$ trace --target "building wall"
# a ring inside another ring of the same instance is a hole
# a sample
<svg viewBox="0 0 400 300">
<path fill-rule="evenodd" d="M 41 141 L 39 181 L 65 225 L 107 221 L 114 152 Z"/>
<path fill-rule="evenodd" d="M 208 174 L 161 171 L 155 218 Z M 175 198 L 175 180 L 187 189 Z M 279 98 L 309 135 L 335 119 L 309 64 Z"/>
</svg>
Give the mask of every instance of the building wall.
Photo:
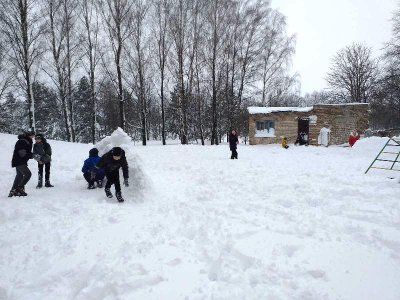
<svg viewBox="0 0 400 300">
<path fill-rule="evenodd" d="M 286 136 L 289 143 L 293 143 L 296 141 L 298 132 L 298 117 L 307 117 L 310 113 L 292 112 L 274 112 L 276 113 L 264 114 L 255 114 L 249 116 L 249 141 L 250 145 L 262 144 L 266 144 L 281 143 L 281 136 Z M 264 120 L 271 120 L 275 122 L 275 138 L 259 138 L 255 137 L 256 121 L 262 121 Z"/>
<path fill-rule="evenodd" d="M 339 144 L 346 143 L 351 130 L 355 129 L 362 134 L 368 127 L 368 104 L 347 104 L 345 105 L 314 105 L 313 110 L 307 113 L 301 112 L 278 112 L 267 114 L 254 114 L 249 116 L 249 141 L 250 145 L 280 143 L 282 136 L 286 136 L 289 143 L 294 143 L 297 137 L 298 131 L 298 118 L 313 116 L 317 117 L 315 124 L 309 124 L 309 140 L 310 144 L 317 145 L 317 139 L 321 128 L 326 124 L 331 128 L 331 144 Z M 275 138 L 259 138 L 255 137 L 256 121 L 261 121 L 264 120 L 271 120 L 275 122 Z"/>
<path fill-rule="evenodd" d="M 313 110 L 314 114 L 318 117 L 316 126 L 313 129 L 313 135 L 318 136 L 320 129 L 326 124 L 331 128 L 331 137 L 330 144 L 340 144 L 347 143 L 350 132 L 355 129 L 360 133 L 362 133 L 368 128 L 369 122 L 368 120 L 369 116 L 368 108 L 369 108 L 368 104 L 346 104 L 341 105 L 314 105 Z M 311 125 L 310 130 L 311 132 Z"/>
</svg>

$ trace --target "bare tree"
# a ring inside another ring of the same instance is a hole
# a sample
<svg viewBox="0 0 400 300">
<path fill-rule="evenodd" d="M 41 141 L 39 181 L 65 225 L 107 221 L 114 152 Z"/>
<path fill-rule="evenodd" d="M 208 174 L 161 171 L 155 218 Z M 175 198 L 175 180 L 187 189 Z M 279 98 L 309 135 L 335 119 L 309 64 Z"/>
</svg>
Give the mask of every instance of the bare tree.
<svg viewBox="0 0 400 300">
<path fill-rule="evenodd" d="M 217 133 L 218 125 L 217 99 L 220 89 L 218 85 L 218 75 L 220 68 L 218 64 L 221 56 L 223 41 L 226 29 L 226 9 L 228 2 L 221 0 L 214 0 L 209 3 L 207 15 L 208 25 L 209 30 L 208 35 L 209 38 L 208 43 L 210 45 L 209 54 L 209 64 L 211 76 L 212 105 L 211 106 L 212 115 L 211 136 L 211 144 L 219 145 L 219 141 Z"/>
<path fill-rule="evenodd" d="M 276 92 L 277 88 L 282 90 L 277 83 L 276 79 L 282 77 L 287 69 L 291 57 L 295 51 L 295 37 L 291 36 L 287 37 L 285 33 L 285 25 L 286 27 L 285 17 L 277 11 L 271 10 L 268 14 L 267 23 L 263 31 L 265 35 L 262 47 L 261 59 L 262 61 L 261 75 L 262 79 L 262 95 L 261 100 L 262 104 L 266 106 L 270 105 L 268 98 L 271 99 L 270 95 Z"/>
<path fill-rule="evenodd" d="M 8 58 L 8 48 L 7 50 L 5 41 L 1 40 L 0 41 L 0 104 L 2 99 L 6 96 L 7 92 L 12 85 L 15 79 L 15 71 L 14 71 Z"/>
<path fill-rule="evenodd" d="M 187 104 L 187 98 L 185 86 L 185 60 L 187 59 L 188 35 L 188 23 L 189 23 L 191 3 L 189 1 L 179 0 L 172 0 L 172 7 L 169 22 L 169 27 L 174 47 L 174 55 L 172 64 L 173 63 L 177 65 L 174 71 L 178 88 L 179 115 L 180 131 L 181 144 L 188 144 Z"/>
<path fill-rule="evenodd" d="M 166 71 L 166 67 L 167 59 L 171 44 L 168 38 L 168 23 L 170 11 L 170 0 L 155 0 L 153 4 L 154 6 L 154 20 L 153 18 L 154 26 L 153 33 L 156 38 L 158 59 L 156 59 L 156 63 L 159 71 L 160 81 L 160 88 L 161 112 L 161 128 L 162 144 L 166 146 L 165 111 L 165 89 Z"/>
<path fill-rule="evenodd" d="M 36 6 L 37 0 L 0 0 L 0 31 L 2 35 L 11 49 L 10 56 L 11 61 L 16 69 L 20 86 L 24 90 L 28 104 L 29 116 L 29 128 L 35 129 L 35 103 L 32 92 L 33 70 L 34 65 L 42 53 L 40 42 L 40 38 L 43 32 L 39 11 Z"/>
<path fill-rule="evenodd" d="M 333 59 L 332 65 L 326 79 L 328 83 L 329 89 L 333 97 L 344 102 L 358 102 L 366 103 L 369 99 L 374 86 L 376 82 L 377 73 L 378 69 L 376 60 L 372 58 L 371 49 L 365 45 L 356 43 L 348 46 L 338 52 Z"/>
<path fill-rule="evenodd" d="M 99 53 L 100 55 L 99 46 L 100 46 L 99 39 L 100 30 L 99 23 L 99 12 L 97 11 L 96 0 L 86 0 L 81 2 L 81 16 L 84 26 L 85 30 L 83 47 L 84 49 L 84 54 L 86 58 L 88 65 L 86 68 L 89 78 L 91 93 L 91 100 L 92 108 L 91 127 L 92 143 L 94 144 L 96 141 L 97 113 L 96 90 L 96 72 L 99 60 Z"/>
<path fill-rule="evenodd" d="M 132 28 L 131 37 L 134 51 L 127 51 L 130 58 L 131 65 L 131 72 L 135 75 L 134 86 L 134 90 L 138 101 L 140 113 L 142 145 L 146 145 L 146 141 L 148 137 L 147 120 L 146 79 L 146 66 L 149 60 L 149 56 L 146 52 L 148 48 L 148 39 L 145 30 L 145 21 L 150 5 L 143 0 L 137 0 L 132 11 L 131 23 L 128 25 Z"/>
<path fill-rule="evenodd" d="M 75 34 L 74 27 L 75 19 L 74 15 L 77 3 L 75 0 L 71 1 L 65 0 L 47 0 L 47 14 L 49 27 L 48 34 L 51 42 L 50 47 L 53 60 L 52 64 L 47 65 L 52 68 L 48 68 L 43 69 L 49 76 L 52 80 L 57 88 L 62 107 L 67 138 L 68 141 L 76 142 L 75 134 L 72 95 L 72 72 L 78 66 L 77 50 L 79 44 Z"/>
<path fill-rule="evenodd" d="M 119 103 L 119 126 L 123 129 L 125 129 L 125 106 L 124 96 L 122 67 L 123 59 L 123 51 L 126 45 L 126 41 L 131 35 L 131 31 L 130 24 L 132 24 L 132 10 L 134 1 L 124 0 L 102 0 L 100 3 L 100 12 L 101 10 L 106 31 L 111 45 L 117 76 L 117 87 Z M 112 72 L 108 72 L 110 76 L 112 76 Z M 114 83 L 115 80 L 111 77 Z"/>
</svg>

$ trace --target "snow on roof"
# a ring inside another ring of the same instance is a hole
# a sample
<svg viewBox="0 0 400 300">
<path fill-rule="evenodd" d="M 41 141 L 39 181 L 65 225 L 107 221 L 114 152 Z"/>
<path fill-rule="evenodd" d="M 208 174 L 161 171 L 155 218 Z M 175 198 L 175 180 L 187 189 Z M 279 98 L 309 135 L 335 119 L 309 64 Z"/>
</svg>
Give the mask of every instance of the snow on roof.
<svg viewBox="0 0 400 300">
<path fill-rule="evenodd" d="M 344 106 L 359 105 L 369 105 L 369 103 L 337 103 L 329 104 L 319 103 L 314 105 L 332 106 Z"/>
<path fill-rule="evenodd" d="M 265 114 L 277 112 L 308 112 L 312 111 L 313 107 L 249 107 L 247 108 L 250 115 L 251 114 Z"/>
</svg>

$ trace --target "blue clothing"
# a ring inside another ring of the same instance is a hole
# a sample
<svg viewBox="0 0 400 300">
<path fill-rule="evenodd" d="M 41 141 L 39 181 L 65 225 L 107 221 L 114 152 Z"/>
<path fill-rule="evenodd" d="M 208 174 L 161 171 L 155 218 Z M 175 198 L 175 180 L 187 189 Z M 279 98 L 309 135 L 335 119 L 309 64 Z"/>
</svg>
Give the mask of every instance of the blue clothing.
<svg viewBox="0 0 400 300">
<path fill-rule="evenodd" d="M 82 168 L 82 172 L 85 173 L 95 173 L 96 178 L 104 178 L 104 170 L 95 168 L 96 164 L 98 163 L 101 158 L 98 156 L 92 156 L 90 157 L 84 161 L 84 164 Z"/>
</svg>

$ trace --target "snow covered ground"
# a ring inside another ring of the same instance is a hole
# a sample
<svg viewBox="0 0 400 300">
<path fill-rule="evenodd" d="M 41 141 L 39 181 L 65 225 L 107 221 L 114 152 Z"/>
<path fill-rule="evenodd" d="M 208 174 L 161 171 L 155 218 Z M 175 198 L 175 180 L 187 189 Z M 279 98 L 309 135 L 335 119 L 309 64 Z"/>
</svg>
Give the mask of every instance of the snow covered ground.
<svg viewBox="0 0 400 300">
<path fill-rule="evenodd" d="M 364 176 L 365 171 L 387 139 L 369 138 L 357 142 L 354 148 L 336 147 L 291 147 L 286 150 L 277 145 L 261 146 L 239 146 L 239 160 L 231 161 L 228 146 L 166 145 L 135 146 L 123 141 L 131 169 L 131 187 L 122 189 L 126 202 L 121 204 L 106 198 L 103 190 L 87 190 L 80 170 L 91 146 L 53 141 L 52 189 L 35 190 L 37 166 L 30 161 L 33 176 L 27 187 L 28 198 L 6 198 L 16 172 L 9 165 L 16 136 L 0 134 L 0 287 L 0 299 L 36 300 L 53 299 L 255 299 L 374 299 L 400 300 L 400 184 L 386 177 L 391 173 L 374 171 Z M 100 146 L 105 150 L 120 139 L 110 139 Z"/>
</svg>

